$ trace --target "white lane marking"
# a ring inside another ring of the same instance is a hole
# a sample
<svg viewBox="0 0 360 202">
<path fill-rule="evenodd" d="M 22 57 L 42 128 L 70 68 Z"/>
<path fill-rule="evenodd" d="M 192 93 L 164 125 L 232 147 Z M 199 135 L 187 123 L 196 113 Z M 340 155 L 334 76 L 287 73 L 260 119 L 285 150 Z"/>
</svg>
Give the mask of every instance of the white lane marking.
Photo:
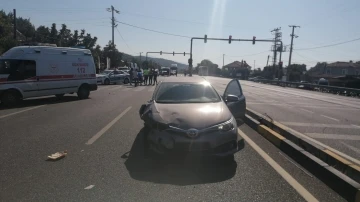
<svg viewBox="0 0 360 202">
<path fill-rule="evenodd" d="M 124 86 L 120 86 L 116 87 L 111 89 L 112 90 L 117 90 L 123 87 Z"/>
<path fill-rule="evenodd" d="M 135 87 L 137 88 L 133 91 L 141 91 L 145 89 L 145 87 L 143 86 L 139 87 Z"/>
<path fill-rule="evenodd" d="M 103 87 L 98 88 L 97 92 L 98 91 L 110 88 L 113 86 L 106 86 L 104 87 Z"/>
<path fill-rule="evenodd" d="M 360 126 L 354 124 L 350 124 L 353 126 L 357 128 L 360 128 Z"/>
<path fill-rule="evenodd" d="M 340 142 L 349 148 L 350 149 L 360 154 L 360 149 L 359 149 L 355 147 L 350 145 L 343 142 Z"/>
<path fill-rule="evenodd" d="M 93 188 L 95 185 L 90 185 L 84 188 L 84 189 L 88 190 Z"/>
<path fill-rule="evenodd" d="M 300 109 L 300 110 L 313 114 L 314 112 L 304 109 Z"/>
<path fill-rule="evenodd" d="M 283 124 L 289 126 L 309 127 L 317 127 L 324 128 L 322 127 L 331 128 L 337 128 L 354 129 L 360 129 L 360 127 L 358 127 L 355 125 L 336 124 L 331 124 L 313 123 L 308 123 L 290 122 L 280 122 Z"/>
<path fill-rule="evenodd" d="M 91 145 L 92 144 L 99 138 L 109 129 L 121 118 L 133 107 L 131 106 L 130 106 L 127 108 L 120 114 L 108 124 L 103 128 L 96 134 L 90 139 L 86 142 L 87 145 Z"/>
<path fill-rule="evenodd" d="M 127 88 L 122 89 L 122 91 L 128 91 L 132 88 L 127 87 Z"/>
<path fill-rule="evenodd" d="M 313 202 L 318 201 L 315 197 L 298 182 L 286 171 L 278 164 L 267 154 L 255 143 L 243 132 L 239 129 L 238 128 L 238 132 L 251 147 L 266 161 L 268 162 L 271 167 L 289 183 L 306 201 L 311 201 Z"/>
<path fill-rule="evenodd" d="M 341 121 L 335 118 L 330 117 L 325 115 L 321 115 L 321 116 L 335 121 L 339 122 Z"/>
<path fill-rule="evenodd" d="M 39 106 L 33 107 L 23 110 L 12 113 L 5 115 L 0 116 L 0 119 L 15 115 L 20 113 L 32 110 L 38 108 L 45 106 L 46 105 L 41 105 Z"/>
<path fill-rule="evenodd" d="M 317 133 L 305 133 L 305 135 L 307 135 L 312 138 L 322 139 L 326 139 L 343 140 L 360 140 L 360 135 L 349 135 L 337 134 L 333 134 Z"/>
</svg>

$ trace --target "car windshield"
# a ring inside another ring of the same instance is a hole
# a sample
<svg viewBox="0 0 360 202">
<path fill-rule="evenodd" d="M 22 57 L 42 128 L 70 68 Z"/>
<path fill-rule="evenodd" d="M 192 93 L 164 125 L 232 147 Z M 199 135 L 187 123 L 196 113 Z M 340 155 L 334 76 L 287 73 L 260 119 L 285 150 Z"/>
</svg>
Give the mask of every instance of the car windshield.
<svg viewBox="0 0 360 202">
<path fill-rule="evenodd" d="M 207 85 L 202 83 L 175 83 L 167 82 L 160 85 L 158 90 L 156 94 L 156 97 L 155 101 L 158 103 L 201 103 L 218 102 L 220 101 L 220 97 L 212 87 L 211 85 Z"/>
</svg>

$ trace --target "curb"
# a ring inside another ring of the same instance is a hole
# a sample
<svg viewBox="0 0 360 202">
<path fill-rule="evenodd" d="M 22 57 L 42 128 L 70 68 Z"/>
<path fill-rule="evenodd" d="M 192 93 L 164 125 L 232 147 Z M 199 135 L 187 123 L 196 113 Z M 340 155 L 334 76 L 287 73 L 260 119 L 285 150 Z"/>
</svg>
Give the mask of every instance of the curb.
<svg viewBox="0 0 360 202">
<path fill-rule="evenodd" d="M 250 109 L 246 109 L 245 123 L 255 130 L 302 166 L 309 171 L 348 201 L 360 202 L 360 170 L 358 165 L 336 153 L 301 136 L 303 134 L 296 133 L 285 126 L 267 118 Z"/>
</svg>

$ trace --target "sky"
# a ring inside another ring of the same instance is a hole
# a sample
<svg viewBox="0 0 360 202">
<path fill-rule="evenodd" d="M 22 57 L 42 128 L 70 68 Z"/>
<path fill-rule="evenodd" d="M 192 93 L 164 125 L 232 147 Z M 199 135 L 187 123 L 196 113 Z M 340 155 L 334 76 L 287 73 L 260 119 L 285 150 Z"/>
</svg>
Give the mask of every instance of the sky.
<svg viewBox="0 0 360 202">
<path fill-rule="evenodd" d="M 228 38 L 230 34 L 233 39 L 251 39 L 254 35 L 258 39 L 270 39 L 274 38 L 271 32 L 274 28 L 281 27 L 283 45 L 289 45 L 291 41 L 290 35 L 292 30 L 288 25 L 298 25 L 294 33 L 299 37 L 294 39 L 294 49 L 291 63 L 306 64 L 308 69 L 318 62 L 355 61 L 360 60 L 360 40 L 329 47 L 305 50 L 299 50 L 344 42 L 360 38 L 359 14 L 360 0 L 265 0 L 261 1 L 253 0 L 115 0 L 79 0 L 75 1 L 67 0 L 56 1 L 42 0 L 25 1 L 21 0 L 0 0 L 1 9 L 9 12 L 16 8 L 18 16 L 30 19 L 35 26 L 45 25 L 50 27 L 52 23 L 56 23 L 59 29 L 64 22 L 71 29 L 84 29 L 93 36 L 98 37 L 98 44 L 104 47 L 111 38 L 111 13 L 105 10 L 112 5 L 121 12 L 115 15 L 116 20 L 120 22 L 115 30 L 115 43 L 119 51 L 134 55 L 144 55 L 148 52 L 162 51 L 167 52 L 190 52 L 190 37 L 202 37 L 206 34 L 210 38 Z M 254 45 L 250 42 L 242 42 L 212 41 L 194 40 L 193 49 L 193 62 L 194 66 L 203 59 L 208 59 L 222 67 L 223 63 L 223 53 L 225 65 L 234 61 L 245 60 L 251 67 L 262 68 L 266 65 L 268 55 L 270 55 L 269 65 L 272 60 L 271 43 L 258 42 Z M 187 64 L 189 56 L 148 54 L 152 57 L 159 57 Z M 126 25 L 121 23 L 182 36 L 172 36 L 149 31 Z M 289 52 L 283 52 L 282 59 L 285 67 L 288 63 Z"/>
</svg>

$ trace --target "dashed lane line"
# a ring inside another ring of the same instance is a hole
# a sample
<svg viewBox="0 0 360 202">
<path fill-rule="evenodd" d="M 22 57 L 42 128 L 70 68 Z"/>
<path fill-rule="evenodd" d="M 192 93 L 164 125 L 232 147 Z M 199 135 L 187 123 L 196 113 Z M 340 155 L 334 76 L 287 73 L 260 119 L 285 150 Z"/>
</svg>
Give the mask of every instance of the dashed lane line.
<svg viewBox="0 0 360 202">
<path fill-rule="evenodd" d="M 90 139 L 86 142 L 86 145 L 90 145 L 92 144 L 104 134 L 108 130 L 119 120 L 133 107 L 131 106 L 129 106 L 129 107 L 125 109 L 125 110 L 109 123 L 97 133 Z"/>
<path fill-rule="evenodd" d="M 46 105 L 39 105 L 41 106 L 37 106 L 29 108 L 19 111 L 4 115 L 0 116 L 0 120 L 1 119 L 11 116 L 22 113 L 28 111 L 33 110 L 44 106 Z"/>
</svg>

